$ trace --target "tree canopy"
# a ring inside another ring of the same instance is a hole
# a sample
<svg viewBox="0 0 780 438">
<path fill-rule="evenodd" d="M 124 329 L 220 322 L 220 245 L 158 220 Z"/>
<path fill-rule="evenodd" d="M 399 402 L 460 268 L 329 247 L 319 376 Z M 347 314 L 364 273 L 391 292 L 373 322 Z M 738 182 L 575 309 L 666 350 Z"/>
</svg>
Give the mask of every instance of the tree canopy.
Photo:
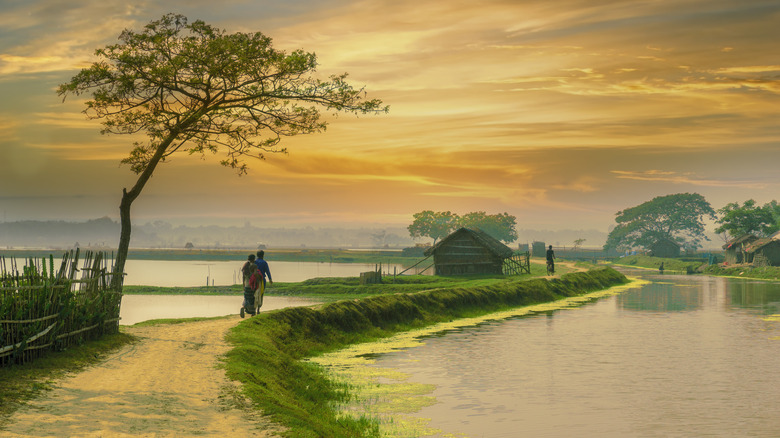
<svg viewBox="0 0 780 438">
<path fill-rule="evenodd" d="M 687 248 L 694 249 L 701 246 L 701 241 L 705 240 L 703 219 L 707 217 L 715 220 L 715 212 L 705 198 L 699 194 L 682 193 L 657 197 L 634 207 L 616 213 L 616 226 L 609 234 L 604 249 L 614 249 L 640 247 L 649 248 L 652 244 L 660 239 L 669 239 L 680 243 Z"/>
<path fill-rule="evenodd" d="M 491 215 L 487 214 L 483 211 L 467 213 L 461 217 L 458 222 L 460 227 L 479 229 L 484 232 L 497 239 L 508 243 L 516 241 L 518 237 L 516 229 L 516 217 L 507 213 L 503 213 Z"/>
<path fill-rule="evenodd" d="M 507 242 L 515 241 L 518 236 L 515 228 L 516 222 L 515 216 L 504 213 L 489 215 L 482 211 L 469 213 L 459 216 L 449 211 L 443 212 L 436 212 L 428 210 L 414 214 L 414 222 L 407 227 L 412 238 L 429 237 L 434 239 L 434 245 L 437 240 L 447 236 L 456 229 L 462 227 L 474 229 L 479 229 L 497 239 Z"/>
<path fill-rule="evenodd" d="M 263 159 L 265 153 L 286 151 L 278 146 L 282 137 L 323 131 L 327 124 L 320 119 L 320 109 L 357 113 L 374 113 L 387 111 L 379 99 L 366 100 L 364 90 L 354 88 L 346 82 L 347 74 L 335 75 L 324 81 L 311 76 L 317 66 L 316 55 L 299 50 L 287 53 L 273 48 L 271 39 L 260 32 L 228 34 L 199 20 L 191 23 L 182 15 L 168 14 L 145 26 L 142 31 L 124 30 L 119 36 L 119 43 L 95 51 L 99 59 L 56 90 L 61 97 L 91 93 L 84 112 L 90 119 L 102 119 L 103 134 L 144 134 L 145 140 L 136 141 L 128 156 L 121 161 L 139 176 L 134 186 L 124 190 L 120 207 L 121 231 L 116 270 L 122 273 L 130 238 L 130 205 L 139 195 L 158 164 L 177 151 L 192 154 L 223 153 L 221 164 L 234 169 L 240 174 L 247 173 L 246 157 Z"/>
<path fill-rule="evenodd" d="M 728 233 L 732 238 L 736 238 L 746 234 L 752 234 L 758 237 L 763 237 L 768 236 L 780 230 L 780 205 L 774 200 L 761 206 L 757 205 L 755 200 L 751 199 L 746 201 L 741 207 L 738 202 L 734 203 L 730 203 L 717 211 L 721 215 L 716 222 L 721 225 L 715 231 L 718 233 Z"/>
<path fill-rule="evenodd" d="M 412 238 L 429 237 L 433 239 L 435 244 L 437 240 L 447 236 L 457 227 L 457 222 L 458 216 L 449 211 L 443 212 L 436 212 L 428 210 L 413 214 L 414 220 L 407 228 Z"/>
</svg>

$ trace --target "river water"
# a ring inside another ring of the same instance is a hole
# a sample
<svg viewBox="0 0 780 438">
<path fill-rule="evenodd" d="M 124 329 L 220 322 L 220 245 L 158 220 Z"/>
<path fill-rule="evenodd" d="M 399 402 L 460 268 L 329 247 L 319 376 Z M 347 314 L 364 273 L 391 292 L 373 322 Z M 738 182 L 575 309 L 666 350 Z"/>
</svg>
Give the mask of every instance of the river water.
<svg viewBox="0 0 780 438">
<path fill-rule="evenodd" d="M 645 277 L 651 283 L 575 308 L 491 322 L 425 338 L 420 346 L 381 355 L 372 366 L 404 373 L 412 383 L 435 385 L 433 403 L 411 415 L 438 433 L 417 436 L 528 437 L 780 437 L 780 283 L 696 276 L 657 275 L 631 271 L 629 275 Z"/>
<path fill-rule="evenodd" d="M 216 261 L 170 261 L 148 260 L 128 260 L 126 267 L 127 275 L 125 281 L 125 285 L 147 285 L 175 287 L 205 286 L 207 281 L 213 285 L 232 285 L 240 282 L 239 271 L 244 262 Z M 120 324 L 129 325 L 152 319 L 225 316 L 239 313 L 243 296 L 239 294 L 231 296 L 172 295 L 123 295 L 120 313 Z M 269 262 L 273 281 L 286 282 L 299 282 L 307 279 L 321 277 L 357 277 L 362 272 L 375 270 L 375 264 L 296 262 L 273 262 Z M 285 307 L 316 304 L 317 301 L 296 298 L 272 296 L 265 297 L 262 312 Z M 399 272 L 404 269 L 399 265 L 383 266 L 383 270 L 393 272 L 394 267 Z"/>
<path fill-rule="evenodd" d="M 124 285 L 147 285 L 169 287 L 186 287 L 201 286 L 214 285 L 221 286 L 241 283 L 240 270 L 246 260 L 230 261 L 172 261 L 150 260 L 128 260 L 126 264 L 126 275 Z M 357 277 L 361 272 L 374 271 L 377 265 L 372 264 L 348 263 L 287 262 L 280 261 L 269 261 L 273 281 L 286 282 L 299 282 L 307 279 L 319 277 Z M 382 265 L 383 272 L 400 272 L 405 269 L 400 265 Z M 414 274 L 418 272 L 412 269 L 407 274 Z"/>
</svg>

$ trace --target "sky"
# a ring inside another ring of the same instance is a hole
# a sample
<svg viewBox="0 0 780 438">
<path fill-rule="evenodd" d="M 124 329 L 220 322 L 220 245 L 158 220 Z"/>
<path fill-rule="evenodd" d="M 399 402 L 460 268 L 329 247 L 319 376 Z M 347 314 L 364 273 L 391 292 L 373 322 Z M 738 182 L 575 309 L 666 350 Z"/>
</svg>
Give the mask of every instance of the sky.
<svg viewBox="0 0 780 438">
<path fill-rule="evenodd" d="M 84 220 L 106 216 L 117 219 L 122 187 L 131 187 L 136 176 L 119 161 L 129 153 L 133 139 L 119 135 L 101 135 L 99 122 L 85 118 L 83 97 L 62 100 L 54 90 L 95 60 L 94 50 L 116 42 L 122 29 L 138 29 L 172 11 L 232 32 L 261 32 L 272 38 L 277 49 L 316 52 L 320 77 L 349 72 L 349 82 L 390 106 L 389 114 L 329 117 L 327 132 L 282 139 L 289 154 L 270 154 L 265 161 L 253 160 L 245 177 L 217 164 L 221 156 L 176 156 L 159 167 L 133 207 L 133 221 L 267 226 L 408 225 L 419 210 L 508 213 L 517 217 L 517 229 L 609 229 L 618 211 L 667 194 L 701 193 L 716 210 L 728 203 L 754 199 L 761 204 L 780 197 L 780 3 L 776 0 L 585 1 L 509 0 L 460 1 L 452 0 L 282 0 L 146 0 L 0 0 L 0 210 L 3 220 Z"/>
</svg>

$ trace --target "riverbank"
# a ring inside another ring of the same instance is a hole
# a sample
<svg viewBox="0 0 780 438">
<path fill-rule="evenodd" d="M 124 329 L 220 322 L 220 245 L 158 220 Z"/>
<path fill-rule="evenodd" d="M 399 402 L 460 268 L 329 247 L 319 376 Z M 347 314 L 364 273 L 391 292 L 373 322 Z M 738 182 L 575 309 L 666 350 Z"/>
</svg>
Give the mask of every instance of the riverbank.
<svg viewBox="0 0 780 438">
<path fill-rule="evenodd" d="M 663 262 L 664 271 L 671 273 L 697 274 L 701 273 L 707 275 L 748 279 L 771 280 L 780 280 L 780 267 L 754 267 L 750 265 L 735 265 L 725 266 L 721 264 L 708 265 L 705 260 L 695 261 L 671 258 L 663 258 L 638 255 L 620 258 L 611 263 L 611 265 L 653 270 L 658 270 Z"/>
<path fill-rule="evenodd" d="M 290 308 L 262 314 L 243 321 L 231 330 L 227 340 L 234 346 L 226 358 L 227 376 L 243 383 L 244 392 L 254 404 L 274 421 L 289 428 L 287 436 L 335 436 L 352 437 L 375 436 L 379 433 L 377 420 L 369 418 L 343 418 L 334 407 L 350 398 L 348 384 L 331 381 L 322 368 L 303 359 L 358 343 L 374 341 L 399 333 L 457 319 L 479 316 L 521 306 L 553 301 L 625 283 L 627 278 L 610 267 L 596 270 L 569 274 L 550 280 L 537 279 L 531 280 L 508 279 L 467 287 L 445 287 L 412 293 L 386 294 L 355 300 L 343 300 L 315 307 Z"/>
<path fill-rule="evenodd" d="M 266 249 L 265 259 L 269 261 L 283 261 L 333 263 L 340 263 L 399 264 L 409 266 L 423 259 L 423 257 L 403 256 L 401 251 L 381 250 L 316 249 L 315 249 Z M 239 263 L 246 261 L 248 255 L 255 251 L 244 249 L 151 249 L 130 248 L 128 255 L 129 260 L 203 261 L 235 261 Z M 37 259 L 51 255 L 58 257 L 67 250 L 57 249 L 5 249 L 0 251 L 0 255 L 9 258 L 33 258 Z M 112 249 L 105 249 L 109 256 L 114 253 Z"/>
</svg>

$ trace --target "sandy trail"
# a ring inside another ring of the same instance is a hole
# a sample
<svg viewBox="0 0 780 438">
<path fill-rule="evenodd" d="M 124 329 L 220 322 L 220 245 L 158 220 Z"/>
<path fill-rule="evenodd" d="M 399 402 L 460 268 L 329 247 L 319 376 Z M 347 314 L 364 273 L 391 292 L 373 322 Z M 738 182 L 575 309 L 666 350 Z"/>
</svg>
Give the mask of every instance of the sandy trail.
<svg viewBox="0 0 780 438">
<path fill-rule="evenodd" d="M 181 324 L 124 328 L 127 332 L 140 338 L 140 342 L 124 347 L 100 364 L 57 382 L 54 389 L 14 414 L 5 428 L 0 431 L 0 436 L 156 437 L 186 436 L 273 437 L 280 429 L 249 408 L 236 383 L 228 380 L 223 369 L 218 368 L 220 357 L 230 349 L 224 339 L 227 330 L 239 321 L 237 317 Z"/>
</svg>

